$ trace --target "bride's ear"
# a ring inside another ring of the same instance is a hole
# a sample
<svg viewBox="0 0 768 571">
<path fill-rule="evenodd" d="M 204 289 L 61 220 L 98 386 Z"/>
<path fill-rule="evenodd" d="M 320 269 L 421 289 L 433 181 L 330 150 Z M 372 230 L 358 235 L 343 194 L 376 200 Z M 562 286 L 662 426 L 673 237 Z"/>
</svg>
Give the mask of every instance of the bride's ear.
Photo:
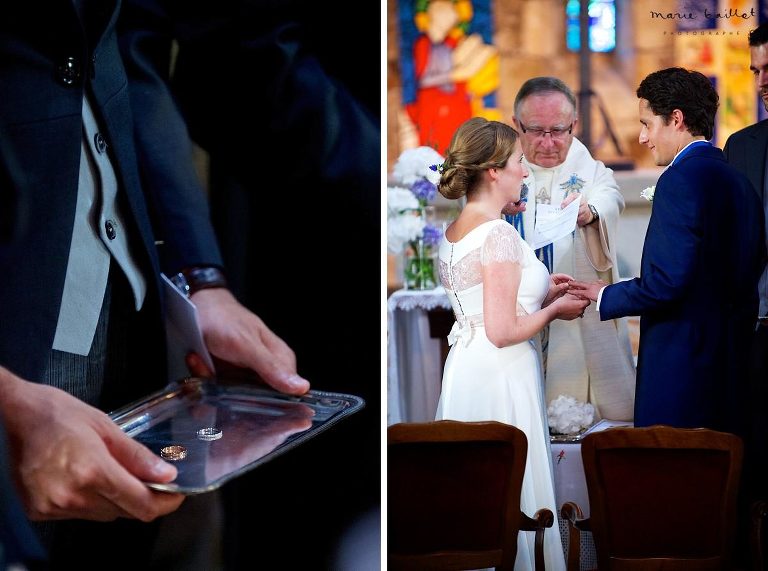
<svg viewBox="0 0 768 571">
<path fill-rule="evenodd" d="M 487 171 L 491 181 L 495 181 L 498 180 L 499 176 L 499 172 L 497 168 L 489 168 Z"/>
</svg>

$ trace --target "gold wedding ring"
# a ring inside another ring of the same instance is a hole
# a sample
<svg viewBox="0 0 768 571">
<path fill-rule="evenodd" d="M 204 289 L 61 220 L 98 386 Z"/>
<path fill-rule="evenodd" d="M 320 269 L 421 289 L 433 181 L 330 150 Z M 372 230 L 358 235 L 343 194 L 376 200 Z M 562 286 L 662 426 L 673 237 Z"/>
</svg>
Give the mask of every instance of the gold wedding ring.
<svg viewBox="0 0 768 571">
<path fill-rule="evenodd" d="M 187 450 L 184 446 L 178 445 L 171 445 L 165 447 L 160 450 L 160 454 L 163 459 L 172 461 L 176 461 L 183 460 L 187 455 Z"/>
<path fill-rule="evenodd" d="M 211 441 L 219 439 L 223 436 L 222 430 L 214 427 L 206 427 L 198 430 L 196 434 L 199 440 L 207 441 Z"/>
</svg>

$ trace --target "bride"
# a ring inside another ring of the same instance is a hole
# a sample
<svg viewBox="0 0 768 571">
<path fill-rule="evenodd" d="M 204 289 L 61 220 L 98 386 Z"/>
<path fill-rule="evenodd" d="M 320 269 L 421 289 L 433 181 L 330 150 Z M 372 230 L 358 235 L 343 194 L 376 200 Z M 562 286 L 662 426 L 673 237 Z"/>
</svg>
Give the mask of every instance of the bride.
<svg viewBox="0 0 768 571">
<path fill-rule="evenodd" d="M 499 421 L 516 426 L 527 435 L 528 452 L 521 496 L 521 508 L 529 517 L 544 506 L 556 514 L 551 458 L 543 397 L 543 382 L 539 354 L 532 339 L 554 318 L 570 320 L 580 316 L 589 304 L 567 293 L 569 276 L 562 274 L 551 275 L 514 228 L 500 217 L 501 209 L 510 202 L 520 202 L 522 181 L 529 174 L 522 162 L 522 152 L 516 131 L 506 124 L 474 117 L 463 123 L 454 134 L 442 166 L 438 190 L 447 199 L 457 199 L 466 195 L 466 204 L 458 217 L 447 229 L 439 248 L 440 279 L 451 301 L 456 320 L 449 336 L 451 348 L 446 361 L 436 418 L 464 421 Z M 545 532 L 545 560 L 547 570 L 566 569 L 559 530 L 556 524 Z M 518 536 L 518 552 L 515 570 L 534 569 L 534 535 L 521 532 Z"/>
</svg>

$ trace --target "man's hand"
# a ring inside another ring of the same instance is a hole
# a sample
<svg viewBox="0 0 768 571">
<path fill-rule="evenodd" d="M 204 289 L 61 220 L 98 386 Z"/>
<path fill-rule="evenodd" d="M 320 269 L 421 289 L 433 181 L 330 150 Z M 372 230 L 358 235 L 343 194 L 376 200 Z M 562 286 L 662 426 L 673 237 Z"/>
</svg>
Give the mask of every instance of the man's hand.
<svg viewBox="0 0 768 571">
<path fill-rule="evenodd" d="M 502 209 L 502 214 L 507 215 L 514 215 L 518 213 L 526 211 L 526 201 L 521 200 L 518 203 L 512 202 L 507 203 Z"/>
<path fill-rule="evenodd" d="M 583 194 L 579 193 L 571 193 L 561 202 L 561 208 L 564 208 L 577 199 L 580 199 L 579 209 L 577 219 L 577 225 L 580 227 L 586 226 L 593 221 L 593 215 L 589 208 L 586 200 Z"/>
<path fill-rule="evenodd" d="M 582 299 L 590 300 L 596 302 L 600 291 L 604 286 L 611 285 L 602 280 L 597 280 L 593 282 L 587 282 L 573 281 L 569 282 L 570 288 L 568 292 Z"/>
<path fill-rule="evenodd" d="M 216 358 L 236 367 L 247 369 L 256 372 L 268 385 L 283 393 L 299 395 L 309 391 L 309 382 L 297 374 L 295 354 L 286 343 L 266 326 L 261 319 L 238 302 L 228 289 L 222 288 L 211 288 L 201 290 L 193 294 L 191 300 L 197 306 L 203 338 L 210 353 Z M 199 357 L 193 355 L 187 361 L 192 373 L 199 376 L 211 376 L 212 372 L 207 370 Z"/>
<path fill-rule="evenodd" d="M 21 498 L 30 519 L 39 520 L 73 518 L 108 521 L 123 517 L 149 521 L 176 510 L 184 499 L 184 495 L 151 491 L 142 481 L 168 483 L 176 477 L 176 469 L 162 460 L 148 449 L 124 434 L 104 413 L 55 388 L 25 381 L 0 367 L 0 407 L 7 430 L 12 459 L 11 464 Z"/>
</svg>

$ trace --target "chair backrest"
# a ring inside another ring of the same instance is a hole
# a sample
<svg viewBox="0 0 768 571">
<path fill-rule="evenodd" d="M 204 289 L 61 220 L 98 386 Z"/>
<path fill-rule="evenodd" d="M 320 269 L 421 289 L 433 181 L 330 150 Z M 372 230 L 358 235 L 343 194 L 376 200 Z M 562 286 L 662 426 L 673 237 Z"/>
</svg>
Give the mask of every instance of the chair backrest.
<svg viewBox="0 0 768 571">
<path fill-rule="evenodd" d="M 729 555 L 736 529 L 736 502 L 743 450 L 741 439 L 733 435 L 706 429 L 681 429 L 664 426 L 645 428 L 615 428 L 588 435 L 583 439 L 581 448 L 590 504 L 590 517 L 599 568 L 604 570 L 647 569 L 650 558 L 664 569 L 729 569 Z"/>
<path fill-rule="evenodd" d="M 500 569 L 513 569 L 517 550 L 517 534 L 520 523 L 520 496 L 527 451 L 526 435 L 515 427 L 497 422 L 461 422 L 444 420 L 424 423 L 396 424 L 388 428 L 387 467 L 388 560 L 390 569 L 469 569 L 494 566 Z"/>
</svg>

